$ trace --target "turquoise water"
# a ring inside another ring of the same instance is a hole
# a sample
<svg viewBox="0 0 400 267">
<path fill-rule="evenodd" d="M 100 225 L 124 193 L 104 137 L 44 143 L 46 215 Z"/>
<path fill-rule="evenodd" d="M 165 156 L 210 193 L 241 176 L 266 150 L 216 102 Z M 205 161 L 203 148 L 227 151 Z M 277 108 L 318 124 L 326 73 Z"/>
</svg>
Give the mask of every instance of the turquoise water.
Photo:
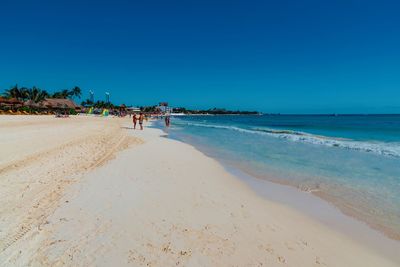
<svg viewBox="0 0 400 267">
<path fill-rule="evenodd" d="M 261 116 L 197 116 L 172 118 L 172 126 L 168 130 L 169 136 L 194 145 L 205 153 L 255 177 L 294 186 L 302 190 L 311 192 L 333 203 L 344 212 L 364 221 L 371 226 L 384 232 L 391 237 L 400 239 L 400 115 L 319 116 L 281 115 L 265 115 Z"/>
</svg>

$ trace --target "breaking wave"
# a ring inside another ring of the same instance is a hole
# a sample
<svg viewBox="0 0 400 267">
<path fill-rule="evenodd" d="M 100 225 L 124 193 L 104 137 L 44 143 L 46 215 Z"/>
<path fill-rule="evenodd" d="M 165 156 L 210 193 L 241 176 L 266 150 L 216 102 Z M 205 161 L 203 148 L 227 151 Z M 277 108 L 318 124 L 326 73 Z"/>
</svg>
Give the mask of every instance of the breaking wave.
<svg viewBox="0 0 400 267">
<path fill-rule="evenodd" d="M 226 126 L 222 125 L 208 124 L 185 122 L 179 122 L 179 124 L 184 125 L 228 130 L 251 134 L 265 135 L 296 142 L 301 142 L 316 145 L 322 145 L 326 146 L 372 153 L 394 157 L 400 157 L 400 143 L 366 142 L 368 141 L 356 141 L 349 139 L 337 138 L 311 134 L 303 132 L 288 130 L 282 130 L 263 128 L 253 128 L 249 129 L 233 126 Z"/>
</svg>

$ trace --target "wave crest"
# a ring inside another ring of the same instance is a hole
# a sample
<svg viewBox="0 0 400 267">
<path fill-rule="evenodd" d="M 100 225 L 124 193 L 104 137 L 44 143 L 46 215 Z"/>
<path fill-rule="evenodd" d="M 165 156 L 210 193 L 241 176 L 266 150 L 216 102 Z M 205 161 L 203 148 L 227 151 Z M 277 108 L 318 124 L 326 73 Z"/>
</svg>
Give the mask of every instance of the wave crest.
<svg viewBox="0 0 400 267">
<path fill-rule="evenodd" d="M 182 122 L 182 124 L 190 126 L 202 127 L 220 129 L 242 132 L 243 133 L 264 135 L 292 141 L 306 143 L 316 145 L 322 145 L 332 147 L 366 152 L 393 157 L 400 157 L 400 143 L 391 143 L 375 142 L 355 141 L 350 139 L 338 138 L 310 134 L 303 132 L 288 130 L 282 130 L 262 128 L 247 129 L 234 126 L 226 126 L 222 125 L 206 124 L 186 122 Z"/>
</svg>

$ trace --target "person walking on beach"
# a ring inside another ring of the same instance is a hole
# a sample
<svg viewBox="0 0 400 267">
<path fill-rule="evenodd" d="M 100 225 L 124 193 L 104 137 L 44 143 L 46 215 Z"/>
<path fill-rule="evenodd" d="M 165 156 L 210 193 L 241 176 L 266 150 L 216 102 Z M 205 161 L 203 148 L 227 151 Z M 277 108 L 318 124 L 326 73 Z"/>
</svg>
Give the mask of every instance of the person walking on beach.
<svg viewBox="0 0 400 267">
<path fill-rule="evenodd" d="M 166 127 L 169 127 L 170 125 L 170 117 L 171 116 L 167 115 L 165 117 L 165 123 Z"/>
<path fill-rule="evenodd" d="M 139 118 L 140 131 L 141 130 L 143 130 L 143 123 L 144 117 L 143 113 L 140 113 Z"/>
<path fill-rule="evenodd" d="M 132 118 L 133 122 L 134 129 L 136 129 L 137 119 L 135 112 L 133 115 L 133 120 Z"/>
</svg>

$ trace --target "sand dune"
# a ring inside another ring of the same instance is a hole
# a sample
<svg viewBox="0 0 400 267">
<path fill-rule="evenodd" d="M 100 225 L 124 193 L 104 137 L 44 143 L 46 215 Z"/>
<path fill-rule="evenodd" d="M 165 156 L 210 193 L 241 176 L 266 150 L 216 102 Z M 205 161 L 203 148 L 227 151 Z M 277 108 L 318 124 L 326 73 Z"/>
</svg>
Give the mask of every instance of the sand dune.
<svg viewBox="0 0 400 267">
<path fill-rule="evenodd" d="M 147 129 L 142 132 L 120 127 L 129 125 L 127 120 L 94 118 L 73 118 L 61 121 L 50 118 L 37 120 L 41 125 L 39 130 L 33 122 L 28 126 L 18 122 L 0 128 L 1 137 L 3 132 L 20 136 L 28 150 L 17 148 L 18 156 L 8 157 L 9 153 L 14 153 L 11 137 L 0 139 L 1 145 L 7 146 L 8 152 L 1 152 L 0 259 L 1 265 L 64 266 L 399 266 L 393 262 L 369 248 L 286 206 L 265 200 L 257 195 L 237 178 L 226 172 L 220 164 L 186 144 L 161 137 L 162 132 L 155 129 Z M 47 141 L 39 144 L 33 144 L 41 132 Z M 116 159 L 101 165 L 123 148 L 127 148 L 117 154 Z M 47 128 L 55 129 L 62 126 L 62 131 L 51 130 Z M 0 117 L 3 123 L 9 119 Z"/>
</svg>

